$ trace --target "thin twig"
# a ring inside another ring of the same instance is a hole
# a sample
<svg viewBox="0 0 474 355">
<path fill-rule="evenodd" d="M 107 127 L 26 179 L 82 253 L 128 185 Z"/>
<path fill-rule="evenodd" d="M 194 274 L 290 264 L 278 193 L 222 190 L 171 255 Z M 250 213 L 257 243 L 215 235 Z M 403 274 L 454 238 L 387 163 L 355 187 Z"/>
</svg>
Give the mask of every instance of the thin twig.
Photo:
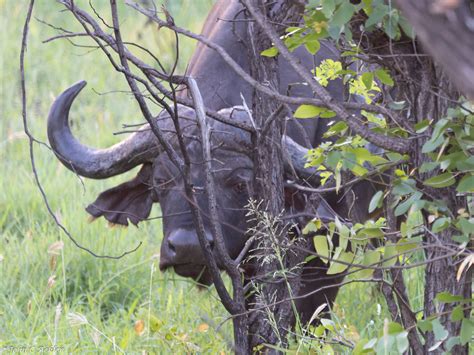
<svg viewBox="0 0 474 355">
<path fill-rule="evenodd" d="M 78 248 L 87 252 L 96 258 L 119 259 L 136 251 L 142 244 L 141 240 L 139 243 L 134 249 L 125 252 L 117 256 L 103 255 L 97 254 L 91 250 L 79 244 L 66 228 L 59 220 L 55 213 L 52 210 L 43 187 L 40 181 L 36 167 L 34 152 L 34 143 L 38 143 L 38 142 L 31 133 L 29 129 L 27 117 L 26 94 L 24 59 L 27 46 L 27 41 L 29 28 L 29 24 L 34 5 L 34 0 L 31 0 L 29 6 L 28 11 L 23 30 L 20 58 L 21 92 L 22 104 L 22 114 L 24 131 L 28 138 L 29 142 L 29 152 L 32 169 L 35 179 L 37 185 L 47 209 L 56 224 L 66 235 L 73 243 Z"/>
</svg>

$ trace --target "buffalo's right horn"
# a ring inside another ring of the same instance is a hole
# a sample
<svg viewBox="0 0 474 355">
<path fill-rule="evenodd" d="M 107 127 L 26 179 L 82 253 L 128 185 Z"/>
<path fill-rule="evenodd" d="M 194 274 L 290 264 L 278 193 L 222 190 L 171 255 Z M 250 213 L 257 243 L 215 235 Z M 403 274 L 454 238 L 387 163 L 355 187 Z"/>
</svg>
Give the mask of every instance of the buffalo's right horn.
<svg viewBox="0 0 474 355">
<path fill-rule="evenodd" d="M 159 154 L 159 146 L 156 138 L 147 125 L 123 141 L 105 149 L 93 149 L 83 145 L 71 134 L 68 118 L 72 103 L 78 94 L 87 85 L 84 80 L 73 85 L 56 98 L 49 112 L 47 129 L 49 141 L 55 153 L 62 163 L 69 169 L 84 177 L 99 179 L 107 178 L 127 171 L 140 164 L 148 162 Z"/>
<path fill-rule="evenodd" d="M 309 166 L 309 167 L 306 166 L 307 162 L 307 157 L 309 152 L 309 148 L 303 146 L 294 141 L 290 136 L 284 135 L 282 139 L 284 166 L 285 171 L 290 172 L 294 171 L 300 177 L 316 185 L 319 185 L 320 179 L 319 172 L 316 167 Z"/>
</svg>

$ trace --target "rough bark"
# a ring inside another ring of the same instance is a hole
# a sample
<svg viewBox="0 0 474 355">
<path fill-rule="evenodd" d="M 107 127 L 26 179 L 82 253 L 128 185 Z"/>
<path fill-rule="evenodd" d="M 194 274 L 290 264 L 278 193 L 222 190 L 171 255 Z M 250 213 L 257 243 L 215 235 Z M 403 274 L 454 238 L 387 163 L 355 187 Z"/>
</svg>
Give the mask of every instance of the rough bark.
<svg viewBox="0 0 474 355">
<path fill-rule="evenodd" d="M 440 68 L 436 66 L 430 58 L 425 57 L 411 60 L 398 60 L 398 64 L 402 69 L 403 76 L 411 80 L 406 80 L 399 90 L 399 99 L 407 101 L 411 109 L 408 114 L 408 120 L 412 123 L 417 123 L 427 118 L 437 121 L 445 115 L 447 110 L 459 96 L 450 81 Z M 442 305 L 443 309 L 437 309 L 435 299 L 438 293 L 445 291 L 458 295 L 470 296 L 470 283 L 465 280 L 456 281 L 456 275 L 455 258 L 442 258 L 446 253 L 446 249 L 437 246 L 450 245 L 455 231 L 450 228 L 435 235 L 428 231 L 424 238 L 424 243 L 431 246 L 425 254 L 427 260 L 437 260 L 428 263 L 425 272 L 424 313 L 425 319 L 438 313 L 442 313 L 452 310 L 455 305 L 447 303 Z M 437 189 L 424 187 L 424 192 L 429 194 L 432 198 L 446 201 L 450 211 L 457 211 L 465 201 L 461 198 L 456 197 L 455 187 Z M 428 159 L 427 155 L 422 153 L 422 147 L 426 140 L 418 139 L 412 157 L 412 167 L 419 167 Z M 450 337 L 459 335 L 460 329 L 460 322 L 451 322 L 448 314 L 441 316 L 441 322 L 448 332 Z M 427 332 L 425 340 L 424 351 L 426 352 L 436 343 L 433 332 Z M 416 173 L 418 180 L 423 181 L 440 173 L 436 171 L 428 173 Z M 451 350 L 457 354 L 468 354 L 468 347 L 457 346 Z M 432 353 L 439 354 L 444 352 L 442 348 L 439 348 Z"/>
<path fill-rule="evenodd" d="M 416 123 L 428 118 L 433 119 L 435 123 L 446 114 L 447 110 L 455 101 L 460 96 L 448 78 L 439 67 L 434 64 L 431 58 L 425 58 L 416 60 L 399 60 L 399 64 L 403 66 L 405 74 L 411 77 L 412 81 L 407 81 L 405 87 L 400 89 L 400 95 L 409 102 L 411 108 L 408 118 L 411 122 Z M 425 319 L 438 313 L 444 313 L 453 309 L 454 304 L 450 303 L 440 304 L 437 309 L 435 299 L 438 293 L 446 291 L 456 295 L 463 295 L 468 298 L 471 293 L 471 284 L 464 279 L 456 281 L 455 257 L 442 258 L 446 253 L 446 249 L 440 246 L 452 244 L 455 231 L 450 228 L 435 235 L 428 230 L 424 237 L 424 244 L 432 246 L 424 253 L 427 260 L 437 260 L 428 263 L 425 270 L 424 313 Z M 424 187 L 424 192 L 434 199 L 445 200 L 450 211 L 456 211 L 465 204 L 465 199 L 456 196 L 455 186 L 442 189 Z M 446 328 L 450 337 L 459 335 L 461 322 L 450 322 L 448 313 L 440 317 L 441 324 Z M 422 148 L 425 139 L 418 139 L 415 151 L 413 153 L 413 166 L 418 167 L 429 158 L 421 152 Z M 425 339 L 425 353 L 436 343 L 433 332 L 427 332 Z M 417 172 L 416 177 L 422 181 L 440 173 L 437 170 L 427 173 L 421 173 Z M 468 347 L 459 345 L 452 348 L 452 353 L 459 354 L 468 354 Z M 432 354 L 441 354 L 445 351 L 440 347 Z"/>
<path fill-rule="evenodd" d="M 273 113 L 280 111 L 278 101 L 271 99 L 260 91 L 255 90 L 251 105 L 253 120 L 258 132 L 253 135 L 254 152 L 253 156 L 254 168 L 254 200 L 259 201 L 265 201 L 260 206 L 264 211 L 274 217 L 280 216 L 284 208 L 284 194 L 283 181 L 284 171 L 282 151 L 279 147 L 283 133 L 282 123 L 278 116 L 272 117 Z M 285 347 L 287 334 L 294 320 L 293 302 L 289 301 L 276 304 L 268 307 L 268 305 L 293 296 L 289 293 L 298 291 L 298 282 L 293 282 L 289 289 L 288 281 L 277 272 L 286 267 L 285 263 L 294 265 L 296 260 L 279 260 L 272 258 L 270 262 L 262 263 L 256 263 L 257 286 L 259 290 L 259 295 L 254 295 L 249 301 L 250 307 L 260 309 L 251 315 L 250 334 L 250 343 L 252 348 L 261 344 L 272 344 Z M 249 38 L 248 48 L 250 59 L 252 77 L 272 89 L 278 91 L 279 86 L 278 77 L 278 61 L 274 58 L 264 57 L 259 54 L 272 45 L 268 37 L 255 22 L 249 22 L 248 26 Z M 286 23 L 290 21 L 298 21 L 304 8 L 298 2 L 284 1 L 276 2 L 260 0 L 254 3 L 261 13 L 277 23 Z M 260 239 L 259 251 L 265 253 L 271 253 L 276 244 L 285 245 L 289 236 L 282 225 L 279 233 Z M 268 316 L 271 312 L 274 326 L 270 326 Z M 266 121 L 270 117 L 274 118 L 270 124 Z M 258 258 L 264 258 L 268 255 L 258 255 Z"/>
</svg>

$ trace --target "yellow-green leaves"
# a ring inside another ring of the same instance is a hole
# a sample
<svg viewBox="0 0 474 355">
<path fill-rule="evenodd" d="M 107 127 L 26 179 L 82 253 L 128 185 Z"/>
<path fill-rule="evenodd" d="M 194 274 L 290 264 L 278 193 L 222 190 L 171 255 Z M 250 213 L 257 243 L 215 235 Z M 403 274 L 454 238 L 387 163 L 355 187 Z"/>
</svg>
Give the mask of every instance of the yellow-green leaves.
<svg viewBox="0 0 474 355">
<path fill-rule="evenodd" d="M 274 57 L 278 55 L 279 53 L 278 49 L 275 47 L 273 46 L 265 50 L 263 50 L 260 54 L 261 56 L 272 57 Z"/>
<path fill-rule="evenodd" d="M 321 260 L 326 264 L 328 263 L 328 260 L 330 256 L 330 251 L 328 242 L 327 237 L 326 235 L 318 235 L 314 237 L 313 238 L 313 242 L 315 249 L 316 253 L 320 256 L 321 256 Z"/>
<path fill-rule="evenodd" d="M 370 72 L 366 72 L 362 74 L 361 79 L 367 90 L 371 90 L 373 83 L 374 78 L 374 74 Z"/>
<path fill-rule="evenodd" d="M 360 271 L 355 272 L 352 276 L 355 279 L 370 279 L 373 274 L 375 269 L 380 261 L 381 257 L 381 252 L 378 250 L 370 250 L 365 253 L 361 261 L 361 265 L 365 266 L 367 268 L 361 268 Z"/>
<path fill-rule="evenodd" d="M 340 61 L 335 61 L 331 59 L 327 59 L 322 61 L 320 65 L 316 68 L 315 73 L 315 77 L 319 83 L 323 86 L 327 86 L 329 81 L 334 80 L 340 77 L 340 73 L 343 69 Z"/>
<path fill-rule="evenodd" d="M 316 106 L 312 105 L 308 105 L 302 104 L 304 105 L 299 106 L 295 112 L 294 113 L 294 117 L 302 119 L 318 117 L 326 118 L 330 118 L 335 116 L 334 112 L 324 107 Z"/>
<path fill-rule="evenodd" d="M 320 48 L 320 44 L 319 40 L 315 39 L 307 39 L 304 43 L 305 47 L 310 54 L 314 55 L 318 52 Z"/>
<path fill-rule="evenodd" d="M 337 247 L 336 249 L 329 268 L 327 271 L 328 276 L 329 275 L 338 274 L 343 272 L 347 269 L 354 259 L 354 254 L 351 252 L 346 252 L 341 249 L 343 248 Z"/>
<path fill-rule="evenodd" d="M 394 82 L 392 78 L 388 72 L 384 69 L 378 69 L 374 71 L 375 76 L 379 79 L 381 83 L 389 86 L 393 86 L 394 84 Z"/>
</svg>

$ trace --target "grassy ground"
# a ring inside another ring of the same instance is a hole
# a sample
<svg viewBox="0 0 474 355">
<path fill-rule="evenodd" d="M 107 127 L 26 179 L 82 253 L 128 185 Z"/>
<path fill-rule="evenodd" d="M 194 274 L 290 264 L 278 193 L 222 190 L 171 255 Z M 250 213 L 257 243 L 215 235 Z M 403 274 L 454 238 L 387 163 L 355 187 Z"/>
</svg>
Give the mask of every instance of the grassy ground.
<svg viewBox="0 0 474 355">
<path fill-rule="evenodd" d="M 0 0 L 1 51 L 0 64 L 0 349 L 5 346 L 58 346 L 68 351 L 95 352 L 197 352 L 209 353 L 230 352 L 227 344 L 232 334 L 230 321 L 218 329 L 214 329 L 228 316 L 217 299 L 214 289 L 198 290 L 192 283 L 171 273 L 162 274 L 157 268 L 161 236 L 160 220 L 144 223 L 138 228 L 110 228 L 101 220 L 90 224 L 84 208 L 101 191 L 127 179 L 123 176 L 103 181 L 79 180 L 59 163 L 48 149 L 35 145 L 35 152 L 40 178 L 53 209 L 64 224 L 81 244 L 100 254 L 117 255 L 134 248 L 140 240 L 143 244 L 138 251 L 119 260 L 97 259 L 75 247 L 57 228 L 48 214 L 34 181 L 28 154 L 28 145 L 21 126 L 19 74 L 19 53 L 22 28 L 27 6 L 27 1 Z M 135 103 L 128 94 L 119 92 L 97 95 L 92 89 L 102 93 L 126 89 L 126 82 L 113 69 L 102 54 L 90 48 L 76 47 L 64 40 L 42 43 L 46 39 L 58 33 L 40 21 L 71 29 L 79 29 L 69 14 L 60 12 L 62 6 L 50 1 L 37 1 L 32 22 L 26 61 L 29 119 L 32 131 L 39 140 L 46 140 L 45 123 L 50 104 L 55 96 L 72 83 L 85 78 L 89 84 L 74 106 L 72 119 L 76 135 L 87 144 L 104 147 L 122 139 L 109 133 L 120 130 L 121 124 L 142 122 Z M 361 336 L 370 337 L 376 335 L 386 315 L 384 303 L 375 288 L 366 284 L 351 284 L 341 291 L 335 310 L 335 317 L 347 330 L 347 334 L 354 340 Z M 169 66 L 174 58 L 172 35 L 149 24 L 132 10 L 122 7 L 121 14 L 124 32 L 130 41 L 140 41 L 155 52 Z M 208 0 L 168 1 L 177 23 L 198 32 L 212 1 Z M 183 71 L 194 45 L 182 40 L 179 71 Z M 414 274 L 414 280 L 409 284 L 413 295 L 418 293 L 419 283 Z M 55 257 L 51 251 L 59 240 L 65 243 Z M 148 330 L 138 336 L 142 320 Z M 88 1 L 77 0 L 77 4 L 86 8 Z M 100 11 L 105 3 L 96 0 Z M 160 214 L 156 206 L 153 215 Z M 81 45 L 91 42 L 75 41 Z"/>
</svg>

